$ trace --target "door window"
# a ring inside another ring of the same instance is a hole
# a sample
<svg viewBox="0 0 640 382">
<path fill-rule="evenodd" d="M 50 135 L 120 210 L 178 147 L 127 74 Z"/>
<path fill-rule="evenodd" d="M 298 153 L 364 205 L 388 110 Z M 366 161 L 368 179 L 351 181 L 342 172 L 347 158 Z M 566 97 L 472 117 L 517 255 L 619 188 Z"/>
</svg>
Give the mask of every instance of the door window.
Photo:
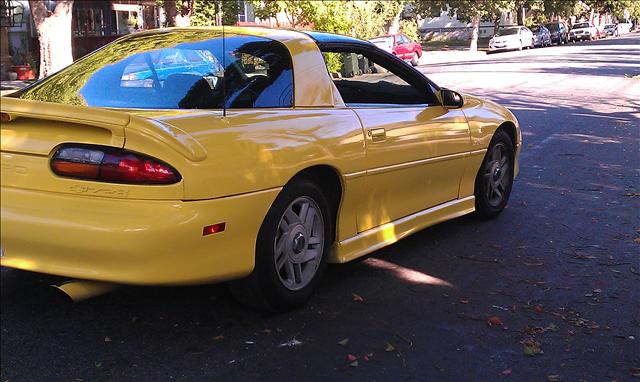
<svg viewBox="0 0 640 382">
<path fill-rule="evenodd" d="M 392 62 L 379 57 L 374 58 L 362 52 L 343 51 L 341 52 L 327 52 L 323 53 L 328 70 L 345 104 L 354 107 L 376 105 L 403 105 L 436 104 L 437 100 L 431 89 L 422 83 L 416 84 L 406 73 L 402 73 L 397 69 L 397 65 L 408 65 L 404 63 Z"/>
</svg>

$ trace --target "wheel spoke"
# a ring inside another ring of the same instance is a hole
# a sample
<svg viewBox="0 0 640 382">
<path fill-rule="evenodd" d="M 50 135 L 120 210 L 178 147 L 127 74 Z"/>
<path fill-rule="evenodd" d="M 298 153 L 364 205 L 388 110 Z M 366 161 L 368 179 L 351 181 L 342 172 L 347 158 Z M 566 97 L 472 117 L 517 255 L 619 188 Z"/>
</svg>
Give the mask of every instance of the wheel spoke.
<svg viewBox="0 0 640 382">
<path fill-rule="evenodd" d="M 285 264 L 287 276 L 287 280 L 294 284 L 296 283 L 295 279 L 294 266 L 292 262 L 288 259 L 286 259 Z"/>
<path fill-rule="evenodd" d="M 318 252 L 315 250 L 308 249 L 305 254 L 304 258 L 301 261 L 301 263 L 305 263 L 315 259 L 318 255 Z"/>
<path fill-rule="evenodd" d="M 297 264 L 293 264 L 294 273 L 295 275 L 294 279 L 296 283 L 301 284 L 305 283 L 304 282 L 303 274 L 302 269 L 302 264 L 300 263 L 295 263 Z"/>
<path fill-rule="evenodd" d="M 306 202 L 308 203 L 303 203 L 300 209 L 300 213 L 298 215 L 301 222 L 305 222 L 307 216 L 309 211 L 310 211 L 310 203 Z"/>
<path fill-rule="evenodd" d="M 498 199 L 501 199 L 503 194 L 502 193 L 499 189 L 500 188 L 496 186 L 495 188 L 494 186 L 494 193 Z"/>
<path fill-rule="evenodd" d="M 290 206 L 285 212 L 285 217 L 289 226 L 295 223 L 300 223 L 300 217 L 296 214 L 295 214 L 291 208 Z"/>
<path fill-rule="evenodd" d="M 289 230 L 289 226 L 283 217 L 280 221 L 279 225 L 279 229 L 282 233 L 283 234 L 287 232 Z"/>
<path fill-rule="evenodd" d="M 505 168 L 503 167 L 508 166 L 507 161 L 508 158 L 505 156 L 504 155 L 500 161 L 500 167 Z"/>
<path fill-rule="evenodd" d="M 282 269 L 288 261 L 288 259 L 287 255 L 283 253 L 276 261 L 276 270 L 279 271 Z"/>
<path fill-rule="evenodd" d="M 323 241 L 322 240 L 320 237 L 316 237 L 313 236 L 309 237 L 309 241 L 308 244 L 311 245 L 319 244 Z"/>
<path fill-rule="evenodd" d="M 307 215 L 306 213 L 306 218 L 303 223 L 305 228 L 307 232 L 307 234 L 311 235 L 312 234 L 313 226 L 313 222 L 316 216 L 316 212 L 314 208 L 309 208 Z"/>
<path fill-rule="evenodd" d="M 491 159 L 494 161 L 499 161 L 501 158 L 501 151 L 499 147 L 500 146 L 495 146 L 492 152 Z"/>
</svg>

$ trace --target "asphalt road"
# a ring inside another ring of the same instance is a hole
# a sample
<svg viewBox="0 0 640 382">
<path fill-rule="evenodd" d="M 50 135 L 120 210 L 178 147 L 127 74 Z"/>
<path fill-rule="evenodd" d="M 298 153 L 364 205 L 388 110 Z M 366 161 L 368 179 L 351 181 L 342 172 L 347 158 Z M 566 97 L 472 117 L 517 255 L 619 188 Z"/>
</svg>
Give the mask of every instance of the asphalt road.
<svg viewBox="0 0 640 382">
<path fill-rule="evenodd" d="M 477 61 L 422 66 L 422 70 L 442 86 L 495 99 L 512 109 L 521 122 L 525 140 L 520 172 L 507 210 L 495 221 L 481 222 L 465 217 L 422 231 L 359 262 L 330 268 L 316 296 L 307 306 L 288 314 L 269 315 L 247 310 L 237 305 L 222 285 L 176 288 L 127 288 L 78 304 L 65 303 L 47 287 L 56 278 L 4 269 L 1 274 L 1 381 L 134 381 L 353 380 L 400 381 L 579 381 L 627 381 L 640 373 L 640 135 L 640 80 L 628 77 L 640 74 L 640 35 L 629 37 L 519 52 L 495 54 Z"/>
</svg>

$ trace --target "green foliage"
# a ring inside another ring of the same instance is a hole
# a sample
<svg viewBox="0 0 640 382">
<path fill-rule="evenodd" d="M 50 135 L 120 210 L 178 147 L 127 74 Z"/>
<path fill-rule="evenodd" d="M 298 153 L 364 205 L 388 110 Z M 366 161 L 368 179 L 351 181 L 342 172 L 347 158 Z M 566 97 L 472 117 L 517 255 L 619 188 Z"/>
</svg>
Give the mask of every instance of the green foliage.
<svg viewBox="0 0 640 382">
<path fill-rule="evenodd" d="M 420 36 L 418 32 L 418 27 L 416 19 L 405 19 L 400 21 L 400 32 L 404 34 L 408 37 L 413 41 L 418 42 L 420 41 Z"/>
<path fill-rule="evenodd" d="M 216 5 L 214 1 L 207 1 L 197 0 L 194 4 L 192 15 L 190 19 L 190 25 L 195 26 L 212 26 L 216 24 Z"/>
<path fill-rule="evenodd" d="M 235 25 L 238 21 L 239 5 L 237 1 L 233 0 L 195 0 L 193 7 L 193 12 L 189 23 L 194 26 L 209 26 L 216 25 L 216 11 L 220 13 L 223 25 Z"/>
<path fill-rule="evenodd" d="M 332 73 L 337 73 L 341 72 L 343 64 L 343 60 L 342 56 L 338 53 L 322 53 L 324 57 L 325 62 L 329 72 Z"/>
<path fill-rule="evenodd" d="M 401 11 L 404 5 L 403 1 L 396 0 L 388 1 L 330 1 L 308 0 L 295 1 L 291 0 L 254 0 L 255 16 L 261 19 L 275 18 L 280 13 L 285 15 L 291 27 L 305 27 L 317 30 L 350 35 L 365 39 L 387 33 L 389 26 L 393 20 Z"/>
</svg>

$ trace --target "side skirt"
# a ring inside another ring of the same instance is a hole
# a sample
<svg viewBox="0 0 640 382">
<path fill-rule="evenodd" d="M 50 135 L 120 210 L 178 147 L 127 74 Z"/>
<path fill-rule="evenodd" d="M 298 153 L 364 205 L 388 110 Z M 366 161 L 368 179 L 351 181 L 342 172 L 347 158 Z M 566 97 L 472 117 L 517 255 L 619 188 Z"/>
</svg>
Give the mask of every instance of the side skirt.
<svg viewBox="0 0 640 382">
<path fill-rule="evenodd" d="M 464 198 L 451 201 L 418 212 L 360 233 L 357 235 L 336 243 L 329 258 L 330 263 L 345 263 L 375 251 L 430 226 L 473 212 L 475 208 L 475 196 L 469 196 Z"/>
</svg>

